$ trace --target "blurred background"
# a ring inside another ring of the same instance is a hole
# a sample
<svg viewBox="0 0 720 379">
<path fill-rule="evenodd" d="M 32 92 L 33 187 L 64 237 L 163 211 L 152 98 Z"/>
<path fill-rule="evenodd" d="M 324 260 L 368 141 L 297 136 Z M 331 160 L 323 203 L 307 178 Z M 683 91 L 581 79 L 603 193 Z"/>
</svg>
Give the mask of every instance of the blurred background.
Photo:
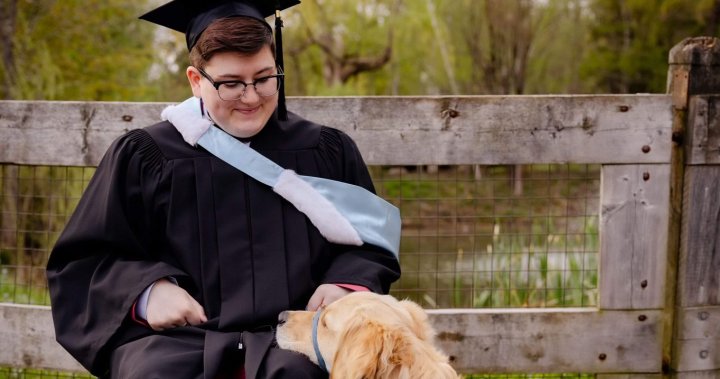
<svg viewBox="0 0 720 379">
<path fill-rule="evenodd" d="M 664 92 L 668 49 L 687 36 L 718 35 L 720 16 L 720 0 L 303 0 L 302 4 L 284 12 L 286 48 L 287 93 L 292 96 L 353 95 L 440 95 Z M 184 74 L 188 61 L 182 35 L 137 19 L 144 12 L 160 4 L 163 0 L 0 0 L 0 99 L 120 101 L 178 101 L 190 95 Z"/>
<path fill-rule="evenodd" d="M 414 96 L 665 93 L 669 49 L 686 37 L 720 35 L 720 0 L 302 0 L 302 4 L 284 12 L 286 92 L 289 96 Z M 400 257 L 404 275 L 390 293 L 412 299 L 427 308 L 536 307 L 594 307 L 597 303 L 597 263 L 600 166 L 570 163 L 514 166 L 375 166 L 370 168 L 379 194 L 402 209 L 403 229 Z M 181 101 L 191 95 L 184 72 L 189 63 L 183 35 L 140 21 L 137 17 L 165 0 L 0 0 L 0 100 L 105 101 L 161 102 Z M 95 168 L 0 164 L 0 302 L 49 305 L 44 272 L 47 256 Z M 0 378 L 76 377 L 68 374 L 0 368 Z M 531 377 L 593 377 L 582 373 Z"/>
</svg>

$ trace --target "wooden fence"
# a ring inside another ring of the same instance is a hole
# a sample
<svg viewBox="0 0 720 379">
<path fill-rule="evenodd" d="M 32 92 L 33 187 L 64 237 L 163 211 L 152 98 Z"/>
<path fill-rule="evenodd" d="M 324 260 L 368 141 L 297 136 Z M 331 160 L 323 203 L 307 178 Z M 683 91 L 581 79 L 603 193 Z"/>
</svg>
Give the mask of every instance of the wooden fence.
<svg viewBox="0 0 720 379">
<path fill-rule="evenodd" d="M 439 343 L 451 356 L 455 368 L 464 373 L 595 373 L 601 379 L 678 377 L 683 378 L 720 378 L 720 116 L 720 70 L 720 39 L 696 38 L 680 42 L 670 53 L 667 95 L 518 96 L 317 98 L 290 98 L 288 107 L 302 116 L 346 131 L 356 140 L 369 165 L 582 163 L 601 164 L 599 303 L 598 308 L 526 309 L 441 309 L 428 311 L 437 330 Z M 0 101 L 0 162 L 13 164 L 95 166 L 110 142 L 125 131 L 154 123 L 165 104 Z M 48 307 L 0 303 L 0 365 L 75 371 L 82 369 L 55 342 Z"/>
</svg>

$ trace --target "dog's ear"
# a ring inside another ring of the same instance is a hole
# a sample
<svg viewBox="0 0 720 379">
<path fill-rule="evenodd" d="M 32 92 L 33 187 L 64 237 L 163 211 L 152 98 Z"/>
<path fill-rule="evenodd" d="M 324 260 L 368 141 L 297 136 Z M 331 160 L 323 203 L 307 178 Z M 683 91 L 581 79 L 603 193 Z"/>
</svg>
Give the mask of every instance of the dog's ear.
<svg viewBox="0 0 720 379">
<path fill-rule="evenodd" d="M 411 329 L 418 338 L 424 341 L 431 341 L 434 336 L 434 331 L 429 323 L 427 314 L 418 304 L 409 300 L 403 300 L 398 303 L 411 315 L 412 323 Z"/>
<path fill-rule="evenodd" d="M 367 379 L 388 377 L 389 372 L 396 372 L 392 377 L 404 377 L 400 372 L 413 364 L 413 356 L 409 340 L 402 330 L 389 328 L 373 321 L 366 322 L 356 322 L 344 333 L 339 342 L 338 349 L 333 362 L 330 374 L 330 379 Z"/>
</svg>

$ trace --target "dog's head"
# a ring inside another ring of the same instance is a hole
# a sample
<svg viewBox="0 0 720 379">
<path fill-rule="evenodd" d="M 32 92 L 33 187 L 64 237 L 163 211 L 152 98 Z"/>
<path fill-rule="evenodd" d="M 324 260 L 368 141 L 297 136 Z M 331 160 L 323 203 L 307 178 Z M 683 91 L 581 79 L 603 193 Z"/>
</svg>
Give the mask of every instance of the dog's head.
<svg viewBox="0 0 720 379">
<path fill-rule="evenodd" d="M 355 292 L 340 299 L 319 311 L 317 325 L 317 344 L 332 378 L 444 378 L 456 378 L 457 375 L 447 362 L 447 358 L 432 345 L 433 331 L 422 308 L 410 301 L 399 301 L 388 295 L 380 295 L 368 292 Z M 277 342 L 280 347 L 302 353 L 317 364 L 318 360 L 312 343 L 313 318 L 317 312 L 305 311 L 289 311 L 280 314 L 277 332 Z"/>
</svg>

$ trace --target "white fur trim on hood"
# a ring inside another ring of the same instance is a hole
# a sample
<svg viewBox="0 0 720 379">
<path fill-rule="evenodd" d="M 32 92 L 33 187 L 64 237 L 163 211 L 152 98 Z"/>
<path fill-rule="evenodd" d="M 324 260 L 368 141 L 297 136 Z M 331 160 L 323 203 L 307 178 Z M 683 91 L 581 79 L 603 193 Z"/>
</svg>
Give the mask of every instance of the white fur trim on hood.
<svg viewBox="0 0 720 379">
<path fill-rule="evenodd" d="M 203 117 L 199 98 L 192 97 L 179 104 L 167 106 L 161 113 L 162 119 L 171 122 L 180 133 L 185 141 L 191 145 L 195 146 L 200 138 L 208 129 L 213 123 L 209 120 Z"/>
<path fill-rule="evenodd" d="M 303 180 L 292 170 L 284 170 L 281 174 L 273 190 L 291 203 L 301 212 L 305 214 L 320 232 L 328 241 L 340 244 L 360 246 L 363 242 L 358 233 L 348 220 L 341 214 L 332 203 L 323 196 L 309 184 Z"/>
<path fill-rule="evenodd" d="M 342 215 L 332 203 L 308 183 L 301 178 L 293 170 L 283 170 L 279 176 L 273 190 L 292 204 L 309 219 L 327 240 L 334 243 L 359 246 L 363 244 L 359 234 L 347 218 Z M 194 146 L 212 125 L 212 121 L 203 117 L 199 99 L 191 96 L 191 98 L 179 104 L 166 107 L 161 114 L 162 119 L 171 122 L 180 133 L 185 141 Z M 251 176 L 257 179 L 253 174 L 247 173 Z M 217 151 L 212 153 L 217 155 Z M 235 167 L 244 171 L 239 167 Z"/>
</svg>

